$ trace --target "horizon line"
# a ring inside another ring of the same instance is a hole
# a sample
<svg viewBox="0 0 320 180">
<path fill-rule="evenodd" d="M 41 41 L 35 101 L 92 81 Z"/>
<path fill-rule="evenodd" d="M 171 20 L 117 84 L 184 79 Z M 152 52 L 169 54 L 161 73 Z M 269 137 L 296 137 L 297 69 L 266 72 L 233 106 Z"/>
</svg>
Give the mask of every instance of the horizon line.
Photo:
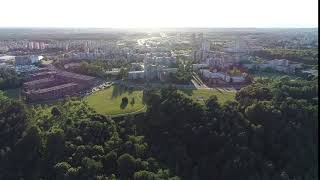
<svg viewBox="0 0 320 180">
<path fill-rule="evenodd" d="M 219 27 L 194 27 L 88 27 L 78 27 L 76 26 L 72 27 L 54 26 L 55 27 L 47 26 L 0 26 L 0 29 L 51 29 L 49 28 L 54 29 L 316 29 L 319 27 L 289 27 L 263 27 Z"/>
</svg>

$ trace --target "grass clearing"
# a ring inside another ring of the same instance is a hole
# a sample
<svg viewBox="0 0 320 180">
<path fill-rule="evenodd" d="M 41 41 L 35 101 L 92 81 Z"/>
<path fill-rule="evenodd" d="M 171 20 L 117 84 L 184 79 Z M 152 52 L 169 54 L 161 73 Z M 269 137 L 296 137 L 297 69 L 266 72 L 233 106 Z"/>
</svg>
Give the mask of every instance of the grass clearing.
<svg viewBox="0 0 320 180">
<path fill-rule="evenodd" d="M 204 104 L 205 100 L 207 100 L 210 96 L 215 95 L 217 96 L 219 103 L 223 104 L 224 103 L 229 100 L 234 100 L 236 92 L 234 91 L 228 91 L 220 89 L 179 89 L 179 92 L 181 92 L 196 101 L 202 104 Z"/>
<path fill-rule="evenodd" d="M 108 88 L 95 92 L 92 94 L 84 98 L 84 100 L 88 102 L 88 105 L 92 108 L 98 113 L 109 115 L 116 115 L 134 112 L 140 110 L 144 108 L 144 104 L 142 102 L 142 90 L 126 88 L 121 86 L 115 85 Z M 128 98 L 128 104 L 122 104 L 122 100 L 123 96 Z M 134 103 L 131 103 L 133 98 L 134 98 Z"/>
<path fill-rule="evenodd" d="M 41 63 L 44 65 L 52 64 L 53 62 L 53 60 L 41 60 Z"/>
</svg>

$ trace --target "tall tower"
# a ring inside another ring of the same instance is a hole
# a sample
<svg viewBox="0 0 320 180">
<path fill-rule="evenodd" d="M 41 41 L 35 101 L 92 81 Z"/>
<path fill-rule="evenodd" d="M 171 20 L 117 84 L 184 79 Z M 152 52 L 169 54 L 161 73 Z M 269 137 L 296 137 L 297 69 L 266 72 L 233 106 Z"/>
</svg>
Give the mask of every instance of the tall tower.
<svg viewBox="0 0 320 180">
<path fill-rule="evenodd" d="M 198 39 L 199 43 L 202 43 L 204 39 L 203 33 L 202 32 L 198 34 Z"/>
<path fill-rule="evenodd" d="M 198 47 L 195 33 L 194 32 L 191 36 L 191 43 L 192 49 L 191 56 L 194 61 L 197 61 L 197 53 Z"/>
</svg>

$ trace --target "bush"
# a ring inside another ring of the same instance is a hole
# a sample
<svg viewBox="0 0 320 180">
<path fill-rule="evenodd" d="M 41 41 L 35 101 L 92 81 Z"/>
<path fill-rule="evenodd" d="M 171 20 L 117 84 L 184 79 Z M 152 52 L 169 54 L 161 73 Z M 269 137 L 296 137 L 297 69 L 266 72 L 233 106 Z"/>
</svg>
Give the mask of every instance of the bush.
<svg viewBox="0 0 320 180">
<path fill-rule="evenodd" d="M 132 97 L 130 104 L 133 106 L 135 103 L 135 99 L 136 98 Z"/>
<path fill-rule="evenodd" d="M 129 103 L 128 102 L 128 98 L 127 97 L 123 97 L 122 99 L 122 103 L 125 104 Z"/>
<path fill-rule="evenodd" d="M 51 111 L 51 114 L 54 116 L 60 116 L 61 115 L 61 111 L 56 107 L 53 107 Z"/>
</svg>

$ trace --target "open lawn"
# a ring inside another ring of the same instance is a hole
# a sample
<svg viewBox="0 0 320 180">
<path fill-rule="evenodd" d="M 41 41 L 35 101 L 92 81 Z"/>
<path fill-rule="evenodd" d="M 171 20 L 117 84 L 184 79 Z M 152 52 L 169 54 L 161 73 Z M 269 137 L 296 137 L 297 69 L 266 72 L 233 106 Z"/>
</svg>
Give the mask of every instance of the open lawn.
<svg viewBox="0 0 320 180">
<path fill-rule="evenodd" d="M 234 100 L 236 91 L 228 91 L 220 89 L 180 89 L 179 91 L 185 94 L 190 97 L 194 100 L 202 104 L 204 104 L 205 100 L 207 100 L 210 96 L 215 95 L 217 96 L 219 102 L 222 104 L 229 100 Z"/>
<path fill-rule="evenodd" d="M 53 62 L 53 60 L 41 60 L 41 63 L 44 65 L 52 64 Z"/>
<path fill-rule="evenodd" d="M 91 107 L 98 113 L 109 115 L 117 115 L 134 112 L 138 111 L 144 108 L 144 104 L 142 102 L 142 90 L 132 89 L 125 88 L 117 85 L 115 85 L 110 87 L 103 90 L 98 91 L 84 98 L 85 101 L 87 101 L 89 106 Z M 128 103 L 126 104 L 122 104 L 122 100 L 123 96 L 128 98 Z M 134 97 L 134 103 L 131 102 Z"/>
</svg>

